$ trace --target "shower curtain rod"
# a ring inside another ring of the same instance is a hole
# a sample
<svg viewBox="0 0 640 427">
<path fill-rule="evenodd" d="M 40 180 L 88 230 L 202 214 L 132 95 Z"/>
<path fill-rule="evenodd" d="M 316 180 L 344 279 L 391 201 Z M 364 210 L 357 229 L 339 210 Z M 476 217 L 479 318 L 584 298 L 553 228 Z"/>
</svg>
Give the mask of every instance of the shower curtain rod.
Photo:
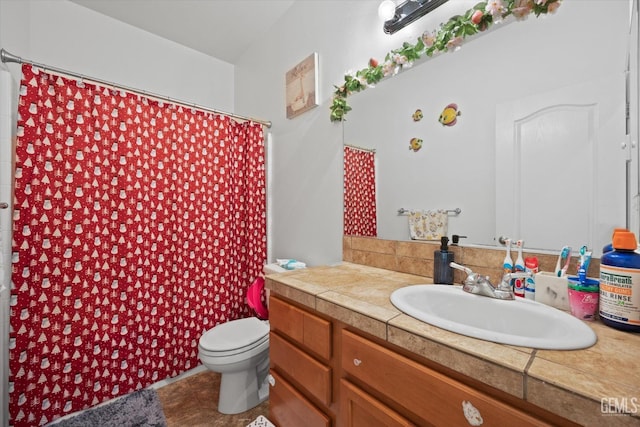
<svg viewBox="0 0 640 427">
<path fill-rule="evenodd" d="M 345 147 L 348 147 L 357 150 L 367 152 L 377 153 L 375 148 L 366 148 L 350 144 L 344 144 Z"/>
<path fill-rule="evenodd" d="M 272 122 L 248 117 L 210 108 L 160 95 L 134 88 L 127 87 L 122 85 L 107 81 L 83 75 L 62 69 L 34 62 L 12 54 L 2 48 L 0 51 L 0 61 L 3 63 L 11 63 L 27 64 L 60 74 L 83 80 L 88 80 L 102 85 L 124 90 L 141 95 L 185 106 L 194 108 L 205 111 L 228 116 L 237 119 L 259 123 L 271 129 Z"/>
</svg>

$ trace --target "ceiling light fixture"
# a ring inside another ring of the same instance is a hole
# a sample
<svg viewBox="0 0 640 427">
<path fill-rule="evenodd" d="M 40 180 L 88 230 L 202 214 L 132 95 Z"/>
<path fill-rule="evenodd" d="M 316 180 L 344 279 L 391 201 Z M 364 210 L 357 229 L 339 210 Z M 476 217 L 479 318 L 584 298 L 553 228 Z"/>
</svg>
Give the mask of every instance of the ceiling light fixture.
<svg viewBox="0 0 640 427">
<path fill-rule="evenodd" d="M 404 2 L 396 6 L 395 9 L 394 14 L 384 22 L 383 27 L 384 32 L 388 34 L 392 34 L 396 32 L 415 21 L 448 1 L 449 0 L 405 0 Z M 380 5 L 378 11 L 379 15 L 382 17 L 381 10 L 391 7 L 388 3 L 396 4 L 390 0 L 385 0 Z"/>
</svg>

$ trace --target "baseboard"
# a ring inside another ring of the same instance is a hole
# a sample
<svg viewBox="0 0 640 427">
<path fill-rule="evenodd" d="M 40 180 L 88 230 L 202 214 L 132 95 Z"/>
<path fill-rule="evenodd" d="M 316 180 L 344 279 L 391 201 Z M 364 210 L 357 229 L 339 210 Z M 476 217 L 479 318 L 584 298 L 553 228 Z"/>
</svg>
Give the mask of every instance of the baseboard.
<svg viewBox="0 0 640 427">
<path fill-rule="evenodd" d="M 205 365 L 200 365 L 185 372 L 175 377 L 162 380 L 150 385 L 149 388 L 156 389 L 156 390 L 170 384 L 188 377 L 208 370 Z"/>
</svg>

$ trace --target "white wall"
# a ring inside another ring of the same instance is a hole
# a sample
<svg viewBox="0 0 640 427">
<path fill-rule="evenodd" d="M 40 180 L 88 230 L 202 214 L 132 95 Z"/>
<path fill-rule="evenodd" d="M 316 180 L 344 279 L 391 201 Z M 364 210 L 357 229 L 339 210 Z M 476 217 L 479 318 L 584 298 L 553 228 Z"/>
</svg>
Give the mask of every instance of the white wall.
<svg viewBox="0 0 640 427">
<path fill-rule="evenodd" d="M 11 239 L 12 217 L 11 210 L 3 207 L 0 211 L 0 345 L 4 350 L 0 352 L 0 425 L 5 426 L 7 422 L 8 406 L 8 396 L 6 388 L 8 369 L 8 353 L 7 348 L 9 332 L 9 292 L 11 277 Z M 13 161 L 12 124 L 15 123 L 12 105 L 11 75 L 5 69 L 0 69 L 0 203 L 7 203 L 10 207 L 13 191 L 13 181 L 12 177 Z"/>
<path fill-rule="evenodd" d="M 2 0 L 0 8 L 0 46 L 11 53 L 33 61 L 157 94 L 230 112 L 234 111 L 234 69 L 233 65 L 153 35 L 65 0 Z M 8 64 L 15 79 L 19 79 L 19 64 Z"/>
<path fill-rule="evenodd" d="M 326 264 L 341 261 L 342 254 L 342 125 L 329 122 L 329 107 L 334 90 L 333 85 L 342 82 L 346 70 L 364 68 L 370 56 L 381 56 L 391 49 L 414 37 L 403 30 L 392 36 L 385 35 L 382 30 L 382 21 L 377 17 L 378 0 L 326 0 L 322 1 L 298 0 L 278 23 L 236 63 L 236 108 L 251 116 L 267 118 L 272 121 L 271 172 L 272 194 L 272 255 L 276 258 L 296 258 L 310 265 Z M 293 119 L 287 119 L 285 113 L 285 72 L 313 52 L 319 53 L 319 106 Z"/>
</svg>

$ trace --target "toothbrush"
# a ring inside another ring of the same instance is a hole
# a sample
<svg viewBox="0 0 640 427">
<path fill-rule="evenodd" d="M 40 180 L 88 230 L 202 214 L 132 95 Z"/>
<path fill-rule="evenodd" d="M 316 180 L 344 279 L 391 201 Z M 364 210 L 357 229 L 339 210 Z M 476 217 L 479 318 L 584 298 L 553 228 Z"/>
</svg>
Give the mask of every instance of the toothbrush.
<svg viewBox="0 0 640 427">
<path fill-rule="evenodd" d="M 505 258 L 503 262 L 503 274 L 511 273 L 513 268 L 513 262 L 511 256 L 511 240 L 506 238 L 505 242 L 506 250 L 506 254 Z"/>
<path fill-rule="evenodd" d="M 557 277 L 561 277 L 561 267 L 565 253 L 565 252 L 568 247 L 569 246 L 564 246 L 561 250 L 557 260 L 554 272 Z"/>
<path fill-rule="evenodd" d="M 584 262 L 584 258 L 587 250 L 587 246 L 586 245 L 582 245 L 579 251 L 580 258 L 579 256 L 578 270 L 577 273 L 579 274 Z"/>
<path fill-rule="evenodd" d="M 566 261 L 561 271 L 560 277 L 561 276 L 565 276 L 567 273 L 571 259 L 571 247 L 568 247 L 567 250 L 566 257 Z"/>
<path fill-rule="evenodd" d="M 563 260 L 564 261 L 564 265 L 560 271 L 558 273 L 558 277 L 561 277 L 565 276 L 568 270 L 571 258 L 571 247 L 569 246 L 565 246 L 562 250 L 559 261 L 561 264 Z"/>
<path fill-rule="evenodd" d="M 518 248 L 518 255 L 515 264 L 515 272 L 525 272 L 525 267 L 524 260 L 522 254 L 524 244 L 524 240 L 519 240 L 515 243 Z M 524 292 L 525 284 L 524 279 L 519 278 L 514 280 L 514 294 L 520 297 L 524 297 Z"/>
<path fill-rule="evenodd" d="M 592 252 L 587 250 L 587 246 L 582 246 L 580 249 L 580 259 L 578 269 L 578 276 L 581 283 L 585 283 L 586 279 L 587 270 L 591 260 Z"/>
</svg>

